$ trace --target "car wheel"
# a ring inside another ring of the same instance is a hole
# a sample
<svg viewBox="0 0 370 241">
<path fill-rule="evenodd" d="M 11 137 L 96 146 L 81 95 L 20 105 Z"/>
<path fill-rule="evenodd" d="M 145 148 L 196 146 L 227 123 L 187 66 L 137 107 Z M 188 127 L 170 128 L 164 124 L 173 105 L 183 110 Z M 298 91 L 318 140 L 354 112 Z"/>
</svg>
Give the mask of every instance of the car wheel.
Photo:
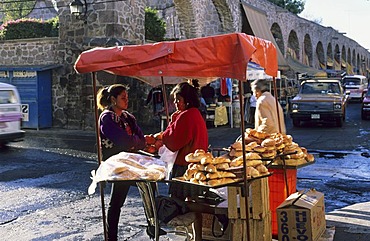
<svg viewBox="0 0 370 241">
<path fill-rule="evenodd" d="M 300 120 L 298 119 L 293 119 L 293 126 L 295 127 L 299 127 L 300 125 Z"/>
<path fill-rule="evenodd" d="M 338 127 L 342 127 L 343 125 L 343 120 L 340 116 L 336 121 L 337 128 Z"/>
</svg>

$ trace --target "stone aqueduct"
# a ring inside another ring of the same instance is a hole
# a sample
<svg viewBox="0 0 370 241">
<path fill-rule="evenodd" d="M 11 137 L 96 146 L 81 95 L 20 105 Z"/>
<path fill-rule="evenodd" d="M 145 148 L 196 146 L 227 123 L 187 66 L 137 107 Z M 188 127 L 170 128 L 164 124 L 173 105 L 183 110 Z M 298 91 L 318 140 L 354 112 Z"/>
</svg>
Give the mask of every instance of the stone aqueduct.
<svg viewBox="0 0 370 241">
<path fill-rule="evenodd" d="M 370 54 L 366 49 L 353 40 L 348 38 L 331 27 L 325 27 L 297 16 L 264 0 L 131 0 L 119 1 L 97 0 L 85 0 L 88 4 L 86 18 L 81 20 L 70 14 L 68 6 L 71 0 L 52 1 L 56 4 L 56 10 L 51 8 L 51 0 L 38 0 L 34 11 L 30 16 L 46 19 L 54 14 L 59 16 L 60 24 L 59 38 L 47 38 L 22 40 L 0 41 L 0 66 L 20 66 L 55 65 L 52 81 L 53 113 L 53 126 L 74 129 L 92 129 L 94 121 L 91 75 L 77 75 L 73 69 L 73 65 L 80 53 L 93 47 L 145 43 L 144 24 L 144 10 L 145 6 L 155 7 L 168 25 L 166 38 L 185 39 L 234 32 L 253 33 L 243 8 L 243 4 L 249 5 L 265 15 L 271 32 L 276 43 L 284 57 L 291 57 L 302 63 L 315 68 L 328 68 L 342 70 L 355 73 L 367 74 L 370 64 Z M 143 111 L 143 103 L 150 87 L 136 80 L 111 75 L 104 73 L 99 73 L 98 78 L 101 85 L 108 84 L 119 81 L 127 83 L 131 86 L 130 99 L 130 110 L 145 124 L 145 120 L 149 120 L 150 109 Z"/>
</svg>

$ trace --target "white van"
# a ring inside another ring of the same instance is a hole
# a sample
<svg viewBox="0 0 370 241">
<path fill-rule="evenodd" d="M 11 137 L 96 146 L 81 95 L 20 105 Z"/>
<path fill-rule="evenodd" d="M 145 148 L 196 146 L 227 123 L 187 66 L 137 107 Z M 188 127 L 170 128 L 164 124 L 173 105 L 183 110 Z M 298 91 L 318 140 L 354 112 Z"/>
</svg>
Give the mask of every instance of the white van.
<svg viewBox="0 0 370 241">
<path fill-rule="evenodd" d="M 22 139 L 26 133 L 21 129 L 21 125 L 22 115 L 20 97 L 18 92 L 15 86 L 8 84 L 0 82 L 0 146 L 8 142 L 13 141 L 18 141 Z"/>
<path fill-rule="evenodd" d="M 363 97 L 367 90 L 368 84 L 368 80 L 365 76 L 359 75 L 346 75 L 348 76 L 344 76 L 342 80 L 343 86 L 344 87 L 346 91 L 350 91 L 350 93 L 349 98 L 352 99 L 362 100 Z"/>
</svg>

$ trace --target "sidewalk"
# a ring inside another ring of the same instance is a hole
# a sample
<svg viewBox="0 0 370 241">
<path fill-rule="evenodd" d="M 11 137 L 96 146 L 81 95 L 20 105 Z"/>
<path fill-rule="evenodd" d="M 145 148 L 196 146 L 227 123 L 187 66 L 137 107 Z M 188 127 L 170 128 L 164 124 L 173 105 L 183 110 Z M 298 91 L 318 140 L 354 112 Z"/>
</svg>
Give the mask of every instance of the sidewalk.
<svg viewBox="0 0 370 241">
<path fill-rule="evenodd" d="M 335 230 L 334 239 L 328 237 L 321 240 L 326 241 L 370 241 L 370 199 L 369 202 L 360 203 L 342 208 L 326 214 L 327 227 Z M 90 139 L 93 143 L 95 140 L 95 131 L 70 130 L 53 128 L 49 129 L 33 130 L 26 130 L 28 136 L 50 137 L 62 139 Z M 227 147 L 231 145 L 241 133 L 239 128 L 231 128 L 228 126 L 220 126 L 220 127 L 208 129 L 209 135 L 209 142 L 212 147 Z M 170 240 L 176 241 L 183 240 L 183 238 L 177 238 L 170 235 Z"/>
</svg>

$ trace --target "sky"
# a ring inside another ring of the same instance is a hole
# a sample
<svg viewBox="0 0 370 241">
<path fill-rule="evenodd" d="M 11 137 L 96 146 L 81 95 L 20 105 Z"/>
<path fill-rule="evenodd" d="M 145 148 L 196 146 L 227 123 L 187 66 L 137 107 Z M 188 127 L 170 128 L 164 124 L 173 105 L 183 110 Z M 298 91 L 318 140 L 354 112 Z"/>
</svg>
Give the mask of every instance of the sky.
<svg viewBox="0 0 370 241">
<path fill-rule="evenodd" d="M 312 21 L 319 20 L 321 25 L 327 27 L 331 27 L 336 30 L 346 33 L 345 35 L 358 43 L 366 49 L 370 49 L 370 0 L 305 0 L 305 7 L 303 12 L 299 16 Z"/>
</svg>

